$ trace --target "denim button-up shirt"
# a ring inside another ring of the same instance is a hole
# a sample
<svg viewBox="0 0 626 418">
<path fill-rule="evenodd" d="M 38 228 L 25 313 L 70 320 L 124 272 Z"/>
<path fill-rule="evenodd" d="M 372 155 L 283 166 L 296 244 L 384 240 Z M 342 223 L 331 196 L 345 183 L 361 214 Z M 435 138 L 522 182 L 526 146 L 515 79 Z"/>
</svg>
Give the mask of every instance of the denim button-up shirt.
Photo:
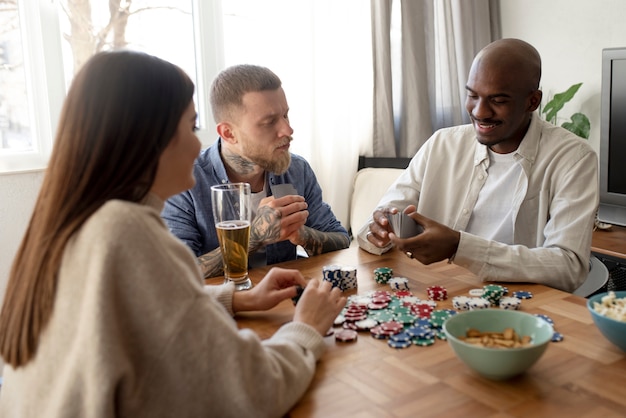
<svg viewBox="0 0 626 418">
<path fill-rule="evenodd" d="M 194 165 L 194 175 L 197 183 L 193 188 L 167 200 L 161 215 L 172 233 L 188 245 L 198 257 L 220 247 L 214 225 L 210 187 L 213 185 L 230 182 L 220 156 L 221 138 L 216 142 L 201 152 Z M 309 214 L 305 226 L 324 232 L 342 232 L 348 237 L 347 231 L 336 218 L 329 205 L 322 201 L 322 190 L 311 167 L 305 159 L 295 154 L 291 154 L 291 163 L 287 171 L 281 175 L 271 173 L 266 177 L 269 184 L 291 183 L 297 191 L 307 202 Z M 287 240 L 265 246 L 267 264 L 271 264 L 296 259 L 296 246 Z M 272 195 L 270 187 L 266 187 L 268 195 Z"/>
</svg>

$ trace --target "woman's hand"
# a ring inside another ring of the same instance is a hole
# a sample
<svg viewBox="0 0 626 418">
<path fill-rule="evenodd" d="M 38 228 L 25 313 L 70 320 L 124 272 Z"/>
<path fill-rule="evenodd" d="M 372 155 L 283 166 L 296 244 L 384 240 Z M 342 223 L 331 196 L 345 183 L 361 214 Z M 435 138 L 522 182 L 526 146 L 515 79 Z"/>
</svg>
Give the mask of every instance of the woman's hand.
<svg viewBox="0 0 626 418">
<path fill-rule="evenodd" d="M 307 282 L 302 274 L 298 270 L 273 267 L 266 275 L 263 279 L 250 290 L 238 292 L 234 292 L 232 307 L 234 312 L 261 310 L 267 310 L 272 308 L 282 301 L 296 296 L 297 292 L 296 286 L 307 287 Z"/>
<path fill-rule="evenodd" d="M 309 325 L 315 328 L 323 337 L 332 325 L 334 320 L 346 304 L 346 299 L 339 288 L 331 288 L 331 283 L 327 281 L 320 281 L 316 279 L 311 279 L 308 283 L 297 305 L 293 320 L 295 322 L 301 322 Z"/>
</svg>

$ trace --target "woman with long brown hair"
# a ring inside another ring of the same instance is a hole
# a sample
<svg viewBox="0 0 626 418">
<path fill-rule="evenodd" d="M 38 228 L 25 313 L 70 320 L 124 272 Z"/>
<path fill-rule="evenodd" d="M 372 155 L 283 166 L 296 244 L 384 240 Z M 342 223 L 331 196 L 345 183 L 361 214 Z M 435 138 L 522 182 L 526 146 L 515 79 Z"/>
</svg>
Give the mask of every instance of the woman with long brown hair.
<svg viewBox="0 0 626 418">
<path fill-rule="evenodd" d="M 165 199 L 195 185 L 191 167 L 201 148 L 195 133 L 196 114 L 193 100 L 194 84 L 180 68 L 161 59 L 136 51 L 101 52 L 90 59 L 76 76 L 66 98 L 51 158 L 29 225 L 13 265 L 0 316 L 0 353 L 7 364 L 0 399 L 0 416 L 32 416 L 281 416 L 298 400 L 308 385 L 325 345 L 322 337 L 346 301 L 339 292 L 316 280 L 305 281 L 297 270 L 273 269 L 253 290 L 235 293 L 232 285 L 204 287 L 193 253 L 170 233 L 159 216 Z M 231 316 L 238 311 L 267 309 L 296 294 L 295 284 L 307 287 L 295 310 L 293 322 L 285 325 L 267 342 L 246 330 L 238 330 Z"/>
</svg>

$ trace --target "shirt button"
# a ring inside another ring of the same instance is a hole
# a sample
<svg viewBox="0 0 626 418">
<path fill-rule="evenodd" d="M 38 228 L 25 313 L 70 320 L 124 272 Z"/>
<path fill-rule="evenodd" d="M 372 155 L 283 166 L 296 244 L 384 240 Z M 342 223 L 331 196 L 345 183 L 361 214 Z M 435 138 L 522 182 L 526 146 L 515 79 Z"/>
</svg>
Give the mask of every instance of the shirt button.
<svg viewBox="0 0 626 418">
<path fill-rule="evenodd" d="M 484 176 L 483 175 L 479 175 L 478 178 L 479 180 L 483 180 L 484 178 Z"/>
<path fill-rule="evenodd" d="M 467 214 L 468 213 L 468 209 L 463 209 L 462 213 L 463 211 L 463 214 Z"/>
</svg>

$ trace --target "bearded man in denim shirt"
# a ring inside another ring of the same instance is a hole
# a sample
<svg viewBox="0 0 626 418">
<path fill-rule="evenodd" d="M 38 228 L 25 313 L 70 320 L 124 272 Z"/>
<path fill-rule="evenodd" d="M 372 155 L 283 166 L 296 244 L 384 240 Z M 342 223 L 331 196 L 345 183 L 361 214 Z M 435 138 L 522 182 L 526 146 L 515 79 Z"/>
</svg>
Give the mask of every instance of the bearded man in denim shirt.
<svg viewBox="0 0 626 418">
<path fill-rule="evenodd" d="M 253 215 L 249 247 L 251 267 L 297 259 L 297 246 L 302 246 L 309 256 L 349 247 L 350 239 L 346 230 L 336 218 L 329 205 L 322 201 L 322 190 L 311 167 L 305 159 L 289 152 L 293 132 L 288 117 L 289 109 L 281 81 L 270 69 L 252 65 L 238 65 L 226 69 L 217 76 L 212 85 L 210 99 L 219 139 L 200 154 L 194 166 L 196 186 L 190 190 L 172 197 L 166 202 L 162 215 L 172 233 L 186 243 L 196 255 L 205 278 L 223 274 L 222 258 L 212 212 L 210 187 L 217 184 L 243 182 L 251 184 Z M 297 193 L 276 198 L 272 192 L 272 186 L 286 183 L 292 184 Z"/>
</svg>

